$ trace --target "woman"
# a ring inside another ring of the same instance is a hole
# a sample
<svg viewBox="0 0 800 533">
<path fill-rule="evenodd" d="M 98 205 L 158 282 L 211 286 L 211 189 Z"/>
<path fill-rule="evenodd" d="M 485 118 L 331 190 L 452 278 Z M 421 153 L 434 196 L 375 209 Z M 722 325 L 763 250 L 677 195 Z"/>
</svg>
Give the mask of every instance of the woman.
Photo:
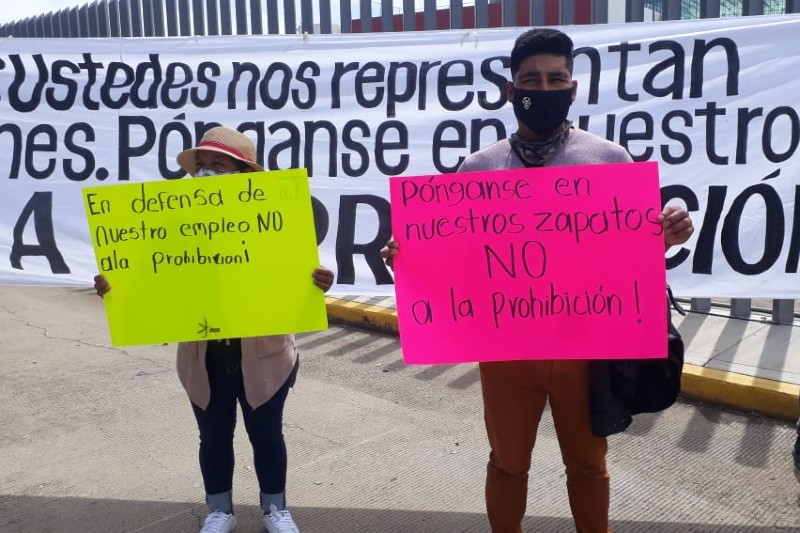
<svg viewBox="0 0 800 533">
<path fill-rule="evenodd" d="M 293 335 L 275 335 L 249 338 L 179 343 L 177 351 L 177 367 L 179 378 L 189 397 L 197 422 L 200 434 L 199 462 L 205 488 L 208 511 L 201 533 L 226 533 L 234 530 L 236 523 L 232 502 L 232 485 L 234 465 L 233 443 L 237 401 L 241 405 L 245 426 L 253 448 L 255 469 L 259 484 L 264 526 L 269 533 L 295 533 L 299 531 L 286 506 L 285 490 L 287 469 L 287 455 L 282 430 L 282 415 L 286 397 L 296 378 L 298 362 Z M 196 177 L 265 170 L 256 161 L 254 144 L 243 134 L 230 128 L 216 127 L 207 131 L 196 147 L 182 152 L 176 158 L 183 170 Z M 326 292 L 333 284 L 333 272 L 323 267 L 317 267 L 312 274 L 313 284 Z M 112 288 L 103 274 L 94 277 L 96 293 L 102 296 Z"/>
</svg>

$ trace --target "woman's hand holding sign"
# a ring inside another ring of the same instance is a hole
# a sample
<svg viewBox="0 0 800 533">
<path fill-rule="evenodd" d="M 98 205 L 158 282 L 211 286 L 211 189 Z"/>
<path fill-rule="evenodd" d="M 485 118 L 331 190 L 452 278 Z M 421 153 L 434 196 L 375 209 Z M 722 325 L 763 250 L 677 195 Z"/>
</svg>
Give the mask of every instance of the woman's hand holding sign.
<svg viewBox="0 0 800 533">
<path fill-rule="evenodd" d="M 333 284 L 334 280 L 334 275 L 332 271 L 325 267 L 319 265 L 312 274 L 314 284 L 324 292 L 326 292 L 330 289 Z"/>
<path fill-rule="evenodd" d="M 94 287 L 98 295 L 102 297 L 108 292 L 110 291 L 111 287 L 108 281 L 102 274 L 97 274 L 99 275 L 94 276 Z"/>
</svg>

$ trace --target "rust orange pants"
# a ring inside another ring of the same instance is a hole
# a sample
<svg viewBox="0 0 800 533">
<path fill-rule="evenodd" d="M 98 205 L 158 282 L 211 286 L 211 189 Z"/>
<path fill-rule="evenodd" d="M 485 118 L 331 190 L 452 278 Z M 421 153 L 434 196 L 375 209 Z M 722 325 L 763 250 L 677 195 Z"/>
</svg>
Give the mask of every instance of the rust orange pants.
<svg viewBox="0 0 800 533">
<path fill-rule="evenodd" d="M 585 360 L 547 360 L 480 363 L 480 371 L 486 428 L 491 451 L 487 469 L 486 488 L 487 513 L 493 533 L 522 533 L 521 525 L 526 509 L 529 471 L 539 423 L 546 404 L 549 400 L 563 462 L 566 468 L 567 491 L 577 533 L 608 533 L 609 479 L 605 459 L 607 448 L 607 439 L 593 436 L 591 432 L 589 406 L 589 362 Z"/>
</svg>

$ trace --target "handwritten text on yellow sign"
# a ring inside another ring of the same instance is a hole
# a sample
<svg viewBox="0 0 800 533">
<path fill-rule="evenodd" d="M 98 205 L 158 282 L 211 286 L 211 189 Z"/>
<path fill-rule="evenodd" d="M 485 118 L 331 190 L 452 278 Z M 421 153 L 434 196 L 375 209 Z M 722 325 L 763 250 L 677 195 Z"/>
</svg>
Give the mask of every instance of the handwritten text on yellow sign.
<svg viewBox="0 0 800 533">
<path fill-rule="evenodd" d="M 113 345 L 125 345 L 252 336 L 318 330 L 327 327 L 323 293 L 312 284 L 311 275 L 318 262 L 308 180 L 304 169 L 84 188 L 84 201 L 99 271 L 105 275 L 112 287 L 105 300 Z"/>
</svg>

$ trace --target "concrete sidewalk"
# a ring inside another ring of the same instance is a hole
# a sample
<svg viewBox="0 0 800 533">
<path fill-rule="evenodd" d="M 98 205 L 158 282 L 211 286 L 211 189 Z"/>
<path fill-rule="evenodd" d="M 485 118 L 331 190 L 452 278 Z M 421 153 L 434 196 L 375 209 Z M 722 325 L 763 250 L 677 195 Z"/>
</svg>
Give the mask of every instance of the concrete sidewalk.
<svg viewBox="0 0 800 533">
<path fill-rule="evenodd" d="M 725 308 L 713 308 L 710 314 L 688 313 L 684 317 L 673 310 L 673 321 L 684 339 L 686 353 L 681 395 L 688 398 L 699 399 L 793 421 L 800 415 L 798 396 L 800 392 L 800 320 L 791 325 L 776 325 L 771 323 L 768 315 L 754 314 L 750 320 L 728 319 Z M 327 297 L 328 314 L 331 318 L 342 323 L 397 334 L 397 312 L 394 298 L 346 296 L 341 298 Z"/>
<path fill-rule="evenodd" d="M 87 290 L 0 286 L 0 533 L 148 533 L 197 532 L 204 516 L 203 487 L 197 463 L 197 431 L 188 400 L 175 374 L 175 345 L 111 347 L 101 300 Z M 283 426 L 289 452 L 288 500 L 302 533 L 483 533 L 489 530 L 484 511 L 483 488 L 488 450 L 483 424 L 478 365 L 405 366 L 396 336 L 333 324 L 328 330 L 299 335 L 300 375 L 287 403 Z M 637 416 L 628 431 L 610 438 L 608 458 L 612 485 L 611 517 L 614 533 L 771 533 L 800 532 L 798 477 L 789 452 L 796 436 L 792 423 L 697 402 L 681 401 L 662 413 Z M 552 420 L 546 413 L 539 428 L 533 462 L 524 531 L 538 533 L 574 533 L 566 495 L 564 469 Z M 235 438 L 236 466 L 233 489 L 239 532 L 264 532 L 259 522 L 258 493 L 250 447 L 241 423 Z M 738 345 L 758 336 L 744 323 Z M 701 334 L 684 325 L 688 337 L 700 346 Z M 767 351 L 781 339 L 765 330 Z M 716 345 L 721 352 L 730 342 L 729 329 Z M 710 329 L 704 321 L 700 333 Z"/>
</svg>

